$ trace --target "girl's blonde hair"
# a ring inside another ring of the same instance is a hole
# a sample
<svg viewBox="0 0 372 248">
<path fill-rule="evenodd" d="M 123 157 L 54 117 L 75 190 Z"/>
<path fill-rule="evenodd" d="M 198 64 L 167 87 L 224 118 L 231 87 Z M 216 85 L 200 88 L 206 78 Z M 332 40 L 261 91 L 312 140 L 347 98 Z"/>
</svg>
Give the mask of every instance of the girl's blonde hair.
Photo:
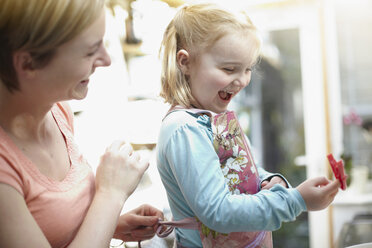
<svg viewBox="0 0 372 248">
<path fill-rule="evenodd" d="M 178 67 L 176 58 L 177 52 L 181 49 L 185 49 L 194 59 L 199 54 L 213 46 L 222 37 L 233 32 L 246 33 L 252 47 L 247 47 L 252 53 L 252 65 L 256 62 L 259 56 L 261 43 L 256 33 L 256 29 L 249 17 L 242 13 L 237 13 L 226 10 L 214 4 L 198 4 L 183 7 L 179 10 L 167 27 L 163 37 L 162 45 L 160 51 L 162 58 L 161 89 L 160 96 L 164 98 L 166 102 L 172 105 L 182 105 L 188 108 L 195 104 L 195 100 L 192 96 L 190 86 L 185 76 Z"/>
<path fill-rule="evenodd" d="M 7 88 L 11 92 L 15 90 L 19 90 L 19 85 L 15 70 L 13 66 L 13 56 L 14 52 L 21 51 L 29 52 L 32 58 L 32 64 L 33 68 L 41 68 L 47 65 L 51 60 L 57 48 L 61 45 L 74 38 L 92 23 L 98 17 L 102 10 L 104 5 L 104 0 L 4 0 L 0 0 L 0 80 Z"/>
</svg>

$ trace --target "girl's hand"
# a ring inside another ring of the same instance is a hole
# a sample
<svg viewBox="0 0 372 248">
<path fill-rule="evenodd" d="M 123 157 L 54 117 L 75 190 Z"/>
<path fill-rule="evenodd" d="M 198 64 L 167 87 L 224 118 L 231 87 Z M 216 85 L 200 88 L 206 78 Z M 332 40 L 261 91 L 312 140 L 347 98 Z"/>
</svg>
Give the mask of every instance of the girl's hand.
<svg viewBox="0 0 372 248">
<path fill-rule="evenodd" d="M 106 149 L 106 152 L 102 155 L 100 163 L 97 169 L 96 178 L 96 188 L 98 192 L 113 194 L 121 199 L 125 201 L 133 192 L 137 186 L 143 174 L 149 165 L 148 161 L 141 159 L 138 153 L 133 152 L 131 145 L 121 141 L 116 141 Z"/>
<path fill-rule="evenodd" d="M 279 184 L 287 188 L 287 184 L 286 183 L 281 177 L 277 176 L 274 176 L 272 177 L 268 180 L 264 180 L 261 184 L 261 189 L 268 189 L 272 188 L 275 184 Z"/>
<path fill-rule="evenodd" d="M 305 181 L 298 186 L 297 185 L 297 190 L 299 191 L 303 198 L 306 204 L 308 211 L 314 211 L 321 210 L 329 206 L 329 205 L 334 199 L 334 198 L 338 192 L 338 188 L 341 186 L 339 180 L 331 181 L 324 177 L 315 177 L 317 178 L 312 178 Z"/>
<path fill-rule="evenodd" d="M 120 216 L 117 227 L 114 234 L 114 238 L 123 240 L 124 241 L 137 241 L 144 240 L 152 238 L 155 234 L 158 224 L 159 219 L 164 219 L 163 213 L 159 210 L 149 205 L 145 204 L 125 214 Z"/>
</svg>

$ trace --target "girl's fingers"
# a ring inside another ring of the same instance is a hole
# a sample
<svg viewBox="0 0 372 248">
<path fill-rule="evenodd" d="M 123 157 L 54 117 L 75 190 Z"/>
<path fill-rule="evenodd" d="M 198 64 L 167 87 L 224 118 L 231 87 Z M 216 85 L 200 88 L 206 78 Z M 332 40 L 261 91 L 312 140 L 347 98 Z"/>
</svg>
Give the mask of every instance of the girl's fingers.
<svg viewBox="0 0 372 248">
<path fill-rule="evenodd" d="M 338 188 L 340 187 L 340 183 L 339 180 L 335 180 L 328 184 L 329 185 L 324 186 L 324 189 L 327 194 L 334 194 L 338 192 Z"/>
<path fill-rule="evenodd" d="M 286 183 L 281 177 L 275 176 L 273 177 L 272 177 L 270 181 L 266 180 L 261 183 L 261 189 L 269 189 L 273 187 L 273 186 L 277 184 L 281 185 L 286 188 L 287 188 L 287 184 Z"/>
<path fill-rule="evenodd" d="M 287 186 L 286 182 L 283 181 L 279 184 L 281 185 L 286 188 L 287 188 Z"/>
<path fill-rule="evenodd" d="M 317 177 L 312 179 L 313 186 L 317 186 L 316 187 L 320 186 L 324 186 L 329 184 L 330 183 L 330 179 L 329 181 L 326 177 Z"/>
<path fill-rule="evenodd" d="M 263 181 L 261 184 L 261 188 L 264 188 L 267 184 L 268 186 L 268 181 Z"/>
</svg>

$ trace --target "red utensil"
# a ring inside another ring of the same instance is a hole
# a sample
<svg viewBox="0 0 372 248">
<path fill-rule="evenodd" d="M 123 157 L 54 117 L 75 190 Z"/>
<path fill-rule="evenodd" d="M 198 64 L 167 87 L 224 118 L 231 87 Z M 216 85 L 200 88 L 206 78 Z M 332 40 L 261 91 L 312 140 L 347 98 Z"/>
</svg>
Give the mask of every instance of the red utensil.
<svg viewBox="0 0 372 248">
<path fill-rule="evenodd" d="M 346 190 L 347 184 L 346 185 L 346 180 L 348 176 L 345 173 L 344 169 L 344 165 L 343 160 L 336 161 L 332 154 L 328 154 L 327 157 L 332 169 L 335 178 L 339 180 L 341 184 L 340 188 L 343 190 Z"/>
</svg>

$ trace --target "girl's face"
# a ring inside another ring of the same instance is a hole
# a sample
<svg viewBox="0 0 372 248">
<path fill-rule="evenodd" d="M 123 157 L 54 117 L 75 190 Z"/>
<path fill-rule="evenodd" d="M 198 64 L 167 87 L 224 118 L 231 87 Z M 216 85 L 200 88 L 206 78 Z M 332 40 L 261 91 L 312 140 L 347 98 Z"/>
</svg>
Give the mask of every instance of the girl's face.
<svg viewBox="0 0 372 248">
<path fill-rule="evenodd" d="M 34 82 L 25 86 L 34 91 L 37 91 L 41 99 L 52 102 L 75 99 L 81 99 L 85 98 L 87 94 L 90 75 L 94 72 L 97 67 L 110 65 L 111 62 L 103 43 L 103 38 L 105 30 L 105 15 L 103 10 L 98 19 L 80 34 L 73 39 L 62 45 L 58 48 L 54 57 L 48 65 L 40 69 L 35 69 L 35 75 Z"/>
<path fill-rule="evenodd" d="M 190 60 L 187 72 L 185 73 L 188 77 L 191 88 L 191 92 L 198 104 L 197 108 L 206 109 L 218 113 L 226 111 L 228 105 L 234 96 L 241 90 L 249 84 L 251 77 L 252 55 L 252 50 L 246 35 L 234 33 L 230 33 L 220 39 L 208 50 L 197 55 L 196 59 Z"/>
</svg>

